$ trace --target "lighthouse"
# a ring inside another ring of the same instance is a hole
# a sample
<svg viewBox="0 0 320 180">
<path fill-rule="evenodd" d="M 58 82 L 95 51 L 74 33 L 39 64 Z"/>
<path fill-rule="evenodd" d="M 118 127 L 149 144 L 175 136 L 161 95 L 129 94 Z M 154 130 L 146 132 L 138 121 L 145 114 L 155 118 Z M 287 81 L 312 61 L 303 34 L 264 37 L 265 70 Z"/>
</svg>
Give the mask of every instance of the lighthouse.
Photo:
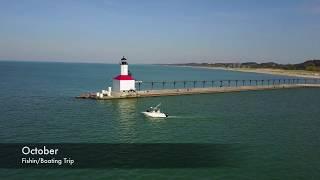
<svg viewBox="0 0 320 180">
<path fill-rule="evenodd" d="M 127 60 L 123 55 L 123 57 L 120 62 L 120 75 L 117 76 L 113 78 L 113 91 L 118 92 L 122 92 L 131 90 L 135 90 L 135 81 L 133 77 L 129 73 Z"/>
</svg>

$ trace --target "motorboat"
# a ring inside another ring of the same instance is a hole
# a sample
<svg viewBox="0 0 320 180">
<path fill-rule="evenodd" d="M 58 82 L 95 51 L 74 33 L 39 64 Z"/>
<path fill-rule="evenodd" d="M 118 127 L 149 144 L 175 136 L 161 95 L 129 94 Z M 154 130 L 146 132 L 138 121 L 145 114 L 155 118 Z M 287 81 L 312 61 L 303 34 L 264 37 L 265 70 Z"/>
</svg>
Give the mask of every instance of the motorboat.
<svg viewBox="0 0 320 180">
<path fill-rule="evenodd" d="M 159 118 L 164 118 L 168 117 L 168 114 L 166 113 L 161 112 L 159 106 L 160 108 L 161 103 L 159 104 L 155 107 L 151 107 L 146 110 L 147 111 L 145 111 L 141 113 L 148 117 Z"/>
</svg>

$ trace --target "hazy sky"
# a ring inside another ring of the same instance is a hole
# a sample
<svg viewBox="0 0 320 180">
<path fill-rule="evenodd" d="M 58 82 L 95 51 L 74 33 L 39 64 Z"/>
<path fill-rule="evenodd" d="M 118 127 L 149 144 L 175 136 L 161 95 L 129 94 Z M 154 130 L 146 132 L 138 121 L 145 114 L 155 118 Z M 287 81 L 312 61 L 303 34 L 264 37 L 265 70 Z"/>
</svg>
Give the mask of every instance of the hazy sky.
<svg viewBox="0 0 320 180">
<path fill-rule="evenodd" d="M 274 61 L 282 63 L 293 63 L 300 62 L 306 59 L 320 58 L 320 0 L 130 0 L 124 1 L 118 0 L 0 0 L 0 60 L 62 61 L 71 62 L 98 62 L 113 63 L 118 62 L 123 55 L 127 56 L 130 63 L 166 63 L 189 62 L 233 62 L 256 61 L 261 62 Z"/>
</svg>

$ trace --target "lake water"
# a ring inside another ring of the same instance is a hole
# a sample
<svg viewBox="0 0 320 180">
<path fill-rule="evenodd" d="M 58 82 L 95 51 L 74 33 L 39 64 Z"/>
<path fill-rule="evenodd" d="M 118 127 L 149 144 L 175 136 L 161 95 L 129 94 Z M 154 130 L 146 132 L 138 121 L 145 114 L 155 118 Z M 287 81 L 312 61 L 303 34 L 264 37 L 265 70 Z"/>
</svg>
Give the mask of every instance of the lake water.
<svg viewBox="0 0 320 180">
<path fill-rule="evenodd" d="M 0 178 L 31 179 L 39 178 L 44 179 L 86 179 L 90 178 L 105 179 L 320 179 L 320 89 L 313 88 L 303 89 L 291 89 L 214 94 L 148 98 L 106 101 L 98 101 L 78 99 L 73 98 L 83 92 L 97 91 L 110 86 L 111 78 L 119 73 L 119 65 L 96 64 L 17 62 L 0 62 L 0 143 L 180 143 L 201 143 L 238 145 L 231 150 L 236 159 L 234 166 L 221 166 L 208 168 L 126 169 L 0 169 Z M 278 76 L 250 73 L 177 67 L 171 67 L 151 65 L 130 65 L 130 69 L 137 80 L 216 80 L 239 79 L 261 79 L 284 78 Z M 141 113 L 147 107 L 156 105 L 159 101 L 163 104 L 162 109 L 170 114 L 171 118 L 159 120 L 153 120 L 143 117 Z"/>
</svg>

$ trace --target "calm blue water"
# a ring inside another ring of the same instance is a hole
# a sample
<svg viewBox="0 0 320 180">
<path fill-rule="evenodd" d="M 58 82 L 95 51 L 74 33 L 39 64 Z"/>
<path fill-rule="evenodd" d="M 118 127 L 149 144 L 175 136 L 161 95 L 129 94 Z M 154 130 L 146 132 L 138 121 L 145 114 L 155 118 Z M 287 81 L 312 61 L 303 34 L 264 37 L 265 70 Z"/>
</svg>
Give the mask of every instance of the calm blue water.
<svg viewBox="0 0 320 180">
<path fill-rule="evenodd" d="M 22 143 L 34 143 L 38 142 L 49 143 L 75 142 L 98 143 L 201 143 L 224 144 L 241 144 L 241 149 L 234 148 L 233 153 L 240 158 L 234 167 L 201 168 L 193 169 L 85 169 L 71 170 L 55 169 L 51 170 L 37 169 L 0 169 L 0 178 L 31 179 L 39 178 L 54 179 L 86 179 L 90 178 L 105 179 L 320 179 L 320 89 L 295 89 L 249 92 L 149 98 L 107 101 L 98 101 L 77 99 L 73 98 L 83 92 L 99 90 L 111 85 L 111 78 L 120 72 L 118 65 L 96 64 L 48 63 L 21 62 L 0 62 L 0 137 L 1 143 L 13 142 Z M 130 69 L 137 80 L 210 80 L 233 79 L 261 79 L 284 78 L 277 76 L 249 73 L 176 67 L 170 67 L 150 65 L 131 65 Z M 146 107 L 162 102 L 162 109 L 174 117 L 161 120 L 152 120 L 144 118 L 141 113 Z"/>
</svg>

